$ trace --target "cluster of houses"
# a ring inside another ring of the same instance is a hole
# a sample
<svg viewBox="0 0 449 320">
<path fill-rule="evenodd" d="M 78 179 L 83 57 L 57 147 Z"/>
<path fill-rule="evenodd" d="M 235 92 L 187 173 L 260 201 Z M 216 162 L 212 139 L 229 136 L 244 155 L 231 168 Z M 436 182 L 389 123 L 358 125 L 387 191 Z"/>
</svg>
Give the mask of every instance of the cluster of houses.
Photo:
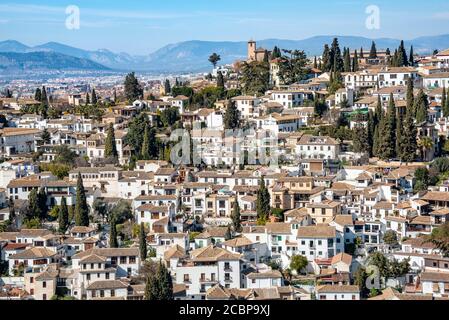
<svg viewBox="0 0 449 320">
<path fill-rule="evenodd" d="M 253 165 L 241 168 L 241 152 L 226 148 L 224 124 L 225 101 L 217 101 L 215 107 L 188 111 L 188 97 L 165 97 L 157 101 L 136 101 L 133 105 L 111 107 L 100 122 L 73 115 L 65 115 L 58 119 L 44 119 L 36 115 L 17 113 L 17 106 L 3 102 L 0 112 L 5 115 L 9 125 L 0 129 L 0 153 L 4 159 L 0 166 L 0 223 L 9 221 L 8 199 L 13 199 L 18 213 L 33 189 L 45 189 L 49 208 L 59 205 L 64 196 L 69 206 L 75 205 L 78 173 L 82 175 L 88 204 L 92 207 L 97 198 L 113 204 L 124 198 L 131 205 L 135 224 L 144 223 L 148 229 L 147 245 L 154 261 L 163 261 L 171 273 L 175 299 L 196 300 L 312 300 L 361 300 L 361 287 L 356 284 L 355 272 L 366 265 L 368 255 L 378 250 L 390 259 L 409 260 L 410 271 L 373 298 L 378 300 L 439 299 L 449 298 L 449 259 L 424 238 L 449 220 L 449 180 L 418 194 L 414 190 L 417 169 L 427 167 L 428 163 L 383 162 L 373 158 L 360 163 L 367 156 L 352 152 L 348 142 L 325 136 L 315 136 L 299 129 L 313 125 L 314 109 L 303 105 L 307 99 L 325 97 L 329 107 L 341 112 L 351 112 L 376 108 L 379 95 L 386 108 L 392 93 L 398 107 L 405 106 L 407 79 L 414 79 L 415 87 L 424 89 L 430 99 L 428 120 L 418 132 L 431 138 L 437 147 L 440 136 L 449 137 L 448 119 L 442 115 L 443 87 L 449 88 L 449 50 L 418 59 L 415 67 L 394 68 L 381 65 L 367 65 L 360 71 L 343 74 L 345 87 L 328 96 L 329 74 L 317 72 L 315 77 L 303 83 L 270 90 L 263 96 L 240 96 L 232 98 L 243 120 L 254 132 L 251 141 L 261 129 L 276 132 L 276 150 L 285 160 L 276 166 Z M 0 299 L 28 299 L 47 300 L 59 294 L 80 299 L 143 299 L 145 286 L 138 280 L 143 264 L 140 257 L 138 239 L 119 248 L 110 248 L 108 234 L 94 224 L 88 227 L 71 226 L 65 235 L 58 234 L 53 228 L 25 229 L 18 218 L 16 231 L 0 233 L 0 260 L 5 267 L 0 282 Z M 66 145 L 78 155 L 92 160 L 104 158 L 107 126 L 113 123 L 120 166 L 129 164 L 132 150 L 125 142 L 129 123 L 139 112 L 148 112 L 151 122 L 163 109 L 177 107 L 184 126 L 200 123 L 203 130 L 191 138 L 202 146 L 202 157 L 207 169 L 185 165 L 176 167 L 164 160 L 138 160 L 133 171 L 114 165 L 76 167 L 62 180 L 48 172 L 41 172 L 31 157 L 40 151 L 40 161 L 49 163 L 55 159 L 57 146 Z M 270 195 L 270 206 L 284 214 L 271 217 L 265 225 L 258 224 L 257 197 L 263 179 Z M 305 256 L 308 265 L 299 272 L 292 270 L 294 281 L 287 281 L 286 272 L 295 256 Z M 240 208 L 241 230 L 229 229 L 236 202 Z M 264 53 L 251 42 L 249 60 L 261 60 Z M 383 240 L 387 232 L 396 234 L 398 245 L 393 248 Z M 41 141 L 44 128 L 50 133 L 50 141 Z M 433 161 L 436 152 L 429 152 L 426 160 Z"/>
</svg>

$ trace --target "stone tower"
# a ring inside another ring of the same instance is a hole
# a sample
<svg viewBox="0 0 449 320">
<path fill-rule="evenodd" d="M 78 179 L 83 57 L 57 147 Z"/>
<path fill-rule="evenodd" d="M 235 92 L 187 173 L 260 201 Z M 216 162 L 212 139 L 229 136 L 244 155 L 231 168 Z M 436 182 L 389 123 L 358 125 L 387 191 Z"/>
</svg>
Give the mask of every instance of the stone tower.
<svg viewBox="0 0 449 320">
<path fill-rule="evenodd" d="M 251 40 L 249 41 L 248 42 L 248 61 L 255 61 L 256 59 L 256 42 L 252 40 Z"/>
</svg>

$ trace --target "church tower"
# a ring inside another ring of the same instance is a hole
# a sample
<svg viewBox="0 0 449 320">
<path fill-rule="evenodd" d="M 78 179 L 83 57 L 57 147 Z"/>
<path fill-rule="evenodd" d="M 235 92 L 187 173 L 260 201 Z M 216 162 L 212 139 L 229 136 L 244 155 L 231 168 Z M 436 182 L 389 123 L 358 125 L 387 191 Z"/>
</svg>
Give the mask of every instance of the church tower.
<svg viewBox="0 0 449 320">
<path fill-rule="evenodd" d="M 255 61 L 256 59 L 256 42 L 252 40 L 251 40 L 249 41 L 248 42 L 248 61 Z"/>
</svg>

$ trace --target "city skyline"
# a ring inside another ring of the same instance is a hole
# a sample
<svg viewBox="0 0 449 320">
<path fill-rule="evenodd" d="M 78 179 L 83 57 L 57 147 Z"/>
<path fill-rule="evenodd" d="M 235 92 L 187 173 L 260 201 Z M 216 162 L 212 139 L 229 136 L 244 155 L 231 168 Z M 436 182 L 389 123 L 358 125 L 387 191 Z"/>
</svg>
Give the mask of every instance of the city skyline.
<svg viewBox="0 0 449 320">
<path fill-rule="evenodd" d="M 189 2 L 175 0 L 168 3 L 143 3 L 139 1 L 129 1 L 125 4 L 102 1 L 62 1 L 46 0 L 37 5 L 28 0 L 8 2 L 0 5 L 0 40 L 14 39 L 31 46 L 53 41 L 88 50 L 106 49 L 116 52 L 126 52 L 132 54 L 148 54 L 166 45 L 189 40 L 220 41 L 242 41 L 251 38 L 259 40 L 272 38 L 298 40 L 318 35 L 364 36 L 370 38 L 398 38 L 405 39 L 442 34 L 449 29 L 449 4 L 439 0 L 430 1 L 433 6 L 427 6 L 424 13 L 418 1 L 410 0 L 406 6 L 402 3 L 389 3 L 383 0 L 377 1 L 349 1 L 341 2 L 327 1 L 325 7 L 291 0 L 286 0 L 281 8 L 275 3 L 261 3 L 251 0 L 242 3 L 231 0 L 224 3 L 211 3 L 201 0 Z M 69 30 L 66 26 L 66 21 L 70 15 L 65 13 L 68 6 L 77 6 L 80 10 L 80 29 Z M 365 22 L 370 14 L 365 11 L 371 6 L 378 6 L 380 16 L 380 28 L 368 29 Z M 410 19 L 417 23 L 410 24 Z"/>
</svg>

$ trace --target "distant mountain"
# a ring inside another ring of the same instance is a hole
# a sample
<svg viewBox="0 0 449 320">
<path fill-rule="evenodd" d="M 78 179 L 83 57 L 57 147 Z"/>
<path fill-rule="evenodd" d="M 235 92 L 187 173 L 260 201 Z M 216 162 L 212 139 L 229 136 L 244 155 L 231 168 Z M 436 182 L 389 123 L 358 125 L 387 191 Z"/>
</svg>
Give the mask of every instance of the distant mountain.
<svg viewBox="0 0 449 320">
<path fill-rule="evenodd" d="M 77 48 L 54 42 L 50 42 L 39 46 L 30 47 L 16 41 L 9 40 L 0 43 L 0 52 L 28 53 L 39 52 L 51 52 L 86 60 L 90 60 L 103 66 L 116 70 L 130 71 L 177 72 L 187 72 L 208 71 L 211 67 L 208 58 L 212 52 L 216 52 L 221 55 L 220 64 L 228 64 L 240 59 L 245 59 L 247 55 L 247 41 L 238 42 L 200 41 L 196 40 L 177 43 L 168 45 L 148 55 L 133 56 L 126 53 L 115 53 L 105 49 L 90 51 Z M 352 50 L 363 48 L 369 50 L 373 39 L 355 36 L 317 36 L 302 40 L 266 39 L 257 42 L 258 47 L 263 47 L 270 50 L 275 46 L 285 49 L 298 49 L 303 50 L 309 55 L 321 55 L 325 43 L 330 44 L 334 37 L 338 37 L 341 47 L 348 47 Z M 440 50 L 449 48 L 449 34 L 447 35 L 421 37 L 404 42 L 407 47 L 413 45 L 416 53 L 429 53 L 436 49 Z M 379 50 L 389 48 L 393 51 L 399 46 L 400 40 L 387 38 L 374 39 Z"/>
<path fill-rule="evenodd" d="M 26 72 L 33 71 L 56 70 L 81 70 L 92 71 L 109 70 L 109 68 L 95 62 L 88 60 L 53 52 L 32 52 L 28 53 L 6 52 L 0 53 L 0 69 L 4 72 Z"/>
</svg>

